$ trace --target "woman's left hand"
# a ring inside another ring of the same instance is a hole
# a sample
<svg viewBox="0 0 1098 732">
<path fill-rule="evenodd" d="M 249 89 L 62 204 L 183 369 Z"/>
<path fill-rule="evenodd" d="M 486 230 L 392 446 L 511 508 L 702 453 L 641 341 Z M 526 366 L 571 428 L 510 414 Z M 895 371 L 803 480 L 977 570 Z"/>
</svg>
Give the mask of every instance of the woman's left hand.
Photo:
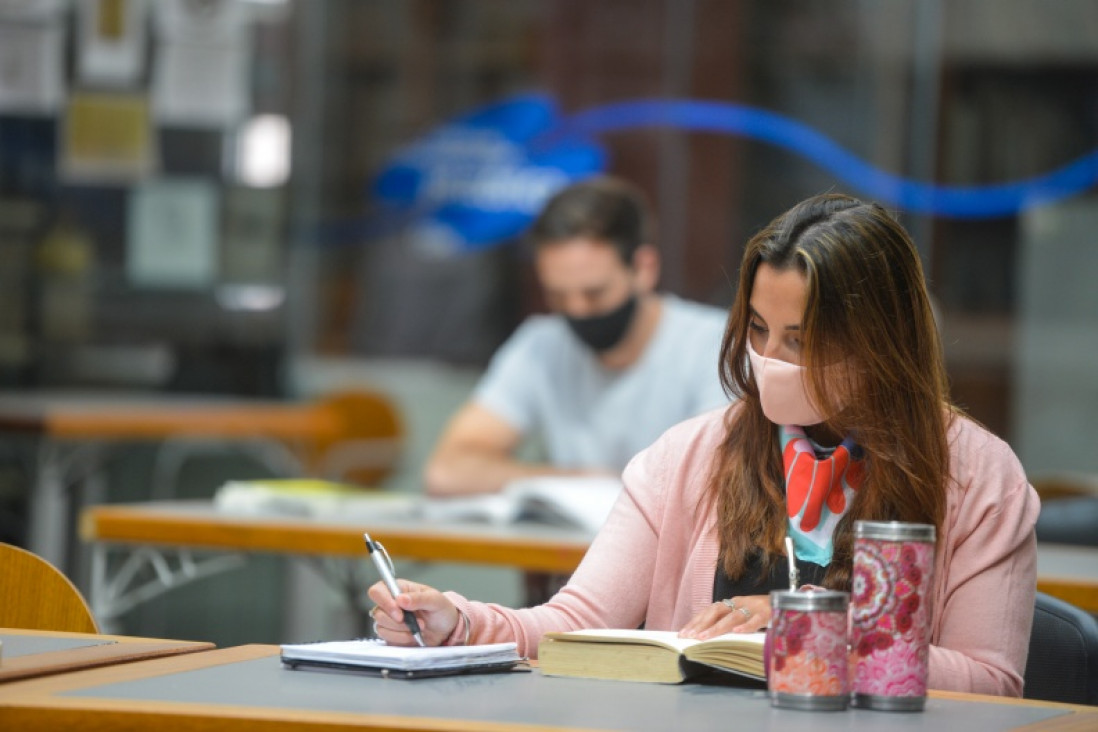
<svg viewBox="0 0 1098 732">
<path fill-rule="evenodd" d="M 700 612 L 685 625 L 679 632 L 680 637 L 703 640 L 727 633 L 743 633 L 760 631 L 768 626 L 771 618 L 771 609 L 769 597 L 764 595 L 734 597 L 711 604 Z"/>
</svg>

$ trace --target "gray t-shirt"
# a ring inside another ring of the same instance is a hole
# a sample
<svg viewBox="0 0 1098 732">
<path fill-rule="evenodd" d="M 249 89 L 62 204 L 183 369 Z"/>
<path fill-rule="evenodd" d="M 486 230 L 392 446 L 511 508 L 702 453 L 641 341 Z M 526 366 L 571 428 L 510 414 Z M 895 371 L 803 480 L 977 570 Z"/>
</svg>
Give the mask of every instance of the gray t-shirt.
<svg viewBox="0 0 1098 732">
<path fill-rule="evenodd" d="M 536 436 L 542 441 L 548 462 L 561 467 L 606 469 L 618 473 L 636 453 L 650 445 L 664 430 L 685 419 L 729 403 L 719 382 L 718 357 L 727 314 L 721 309 L 664 295 L 662 313 L 657 329 L 642 356 L 626 370 L 607 370 L 572 332 L 561 315 L 539 315 L 528 318 L 493 357 L 473 396 L 476 403 L 508 422 L 526 436 Z"/>
</svg>

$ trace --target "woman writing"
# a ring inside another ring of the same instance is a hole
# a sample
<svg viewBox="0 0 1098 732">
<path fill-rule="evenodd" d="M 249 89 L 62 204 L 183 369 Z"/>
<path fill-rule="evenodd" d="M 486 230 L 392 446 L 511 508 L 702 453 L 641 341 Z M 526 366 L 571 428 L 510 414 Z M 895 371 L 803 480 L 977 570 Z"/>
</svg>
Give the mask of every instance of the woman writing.
<svg viewBox="0 0 1098 732">
<path fill-rule="evenodd" d="M 771 617 L 768 592 L 786 585 L 784 538 L 792 536 L 802 581 L 850 591 L 854 521 L 861 519 L 933 523 L 938 537 L 934 577 L 929 684 L 932 688 L 1020 696 L 1034 600 L 1038 500 L 1011 448 L 950 405 L 942 351 L 917 253 L 907 233 L 881 207 L 841 195 L 821 195 L 803 202 L 773 221 L 747 244 L 722 347 L 721 375 L 726 388 L 740 399 L 731 406 L 678 424 L 633 459 L 623 473 L 624 491 L 569 583 L 545 605 L 518 610 L 477 602 L 404 580 L 396 602 L 380 583 L 370 588 L 378 634 L 391 643 L 411 643 L 400 610 L 414 610 L 429 644 L 517 641 L 520 652 L 534 655 L 543 632 L 586 628 L 647 626 L 697 638 L 766 628 Z"/>
</svg>

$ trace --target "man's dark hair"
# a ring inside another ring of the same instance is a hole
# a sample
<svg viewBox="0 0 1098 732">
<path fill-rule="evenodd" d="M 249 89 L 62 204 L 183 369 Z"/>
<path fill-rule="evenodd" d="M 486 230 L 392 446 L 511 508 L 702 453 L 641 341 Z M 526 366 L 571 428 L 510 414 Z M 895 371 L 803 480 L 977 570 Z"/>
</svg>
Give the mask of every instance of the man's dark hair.
<svg viewBox="0 0 1098 732">
<path fill-rule="evenodd" d="M 652 243 L 650 215 L 646 198 L 639 188 L 623 180 L 608 176 L 598 176 L 581 181 L 560 190 L 550 198 L 528 231 L 527 238 L 535 250 L 575 237 L 587 237 L 610 243 L 628 266 L 632 266 L 634 253 L 641 244 Z"/>
</svg>

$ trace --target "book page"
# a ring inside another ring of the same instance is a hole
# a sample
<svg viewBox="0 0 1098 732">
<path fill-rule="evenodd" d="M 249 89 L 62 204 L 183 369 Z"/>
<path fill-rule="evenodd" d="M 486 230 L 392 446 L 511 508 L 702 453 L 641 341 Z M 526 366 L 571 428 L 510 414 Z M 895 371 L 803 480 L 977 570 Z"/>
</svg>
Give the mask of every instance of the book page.
<svg viewBox="0 0 1098 732">
<path fill-rule="evenodd" d="M 559 523 L 584 529 L 592 534 L 597 533 L 608 516 L 622 489 L 622 481 L 613 477 L 589 476 L 538 476 L 511 481 L 504 489 L 504 494 L 513 498 L 519 506 L 518 517 L 544 521 L 548 523 Z"/>
<path fill-rule="evenodd" d="M 427 497 L 422 504 L 423 517 L 431 521 L 485 521 L 497 525 L 505 525 L 523 519 L 583 529 L 594 535 L 601 527 L 621 492 L 622 484 L 617 478 L 589 476 L 539 476 L 510 481 L 500 493 L 452 497 Z"/>
<path fill-rule="evenodd" d="M 765 641 L 766 632 L 744 633 L 728 633 L 704 641 L 680 637 L 676 631 L 665 631 L 630 629 L 582 629 L 568 632 L 547 634 L 555 639 L 564 640 L 583 640 L 599 642 L 645 643 L 669 647 L 681 652 L 693 646 L 740 646 L 750 650 L 757 648 L 760 654 Z"/>
<path fill-rule="evenodd" d="M 516 520 L 519 508 L 513 498 L 502 494 L 488 494 L 486 495 L 462 496 L 449 498 L 433 497 L 426 497 L 421 506 L 423 516 L 426 520 L 445 523 L 452 521 L 483 521 L 497 525 L 504 525 Z"/>
<path fill-rule="evenodd" d="M 699 640 L 679 637 L 676 631 L 663 631 L 628 629 L 581 629 L 573 631 L 558 633 L 551 633 L 546 635 L 556 640 L 570 640 L 602 642 L 643 643 L 667 647 L 680 652 L 691 646 L 698 644 Z"/>
</svg>

